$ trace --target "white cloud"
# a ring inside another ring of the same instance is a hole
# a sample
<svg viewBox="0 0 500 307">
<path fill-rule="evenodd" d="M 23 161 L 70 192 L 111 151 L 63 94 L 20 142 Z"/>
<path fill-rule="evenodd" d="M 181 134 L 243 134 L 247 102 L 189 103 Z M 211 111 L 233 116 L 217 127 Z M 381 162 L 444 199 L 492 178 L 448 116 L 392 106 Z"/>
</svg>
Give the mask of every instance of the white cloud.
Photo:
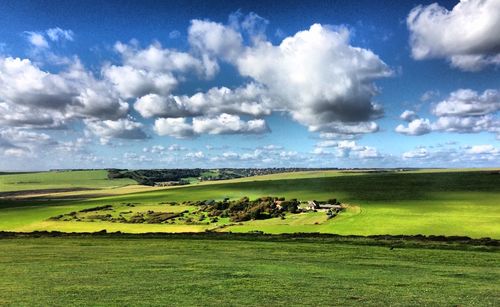
<svg viewBox="0 0 500 307">
<path fill-rule="evenodd" d="M 43 71 L 28 59 L 24 59 L 8 57 L 4 58 L 0 57 L 0 102 L 4 101 L 0 108 L 10 113 L 0 116 L 0 120 L 8 121 L 13 125 L 16 121 L 21 125 L 57 126 L 69 119 L 84 118 L 116 119 L 125 116 L 128 110 L 128 104 L 120 100 L 114 91 L 104 82 L 95 78 L 90 72 L 86 71 L 77 58 L 68 68 L 56 74 Z M 30 117 L 23 114 L 28 108 L 31 113 Z M 53 119 L 51 124 L 49 117 Z"/>
<path fill-rule="evenodd" d="M 260 86 L 254 83 L 250 83 L 244 86 L 232 90 L 225 87 L 213 88 L 204 93 L 199 92 L 191 96 L 176 96 L 172 95 L 166 96 L 162 96 L 155 94 L 146 95 L 140 98 L 135 102 L 134 107 L 142 116 L 147 118 L 156 116 L 163 117 L 180 117 L 205 115 L 210 116 L 215 116 L 223 113 L 258 116 L 267 115 L 271 113 L 270 105 L 271 101 L 266 95 L 266 91 Z"/>
<path fill-rule="evenodd" d="M 433 131 L 465 133 L 470 133 L 487 132 L 500 133 L 500 121 L 491 116 L 487 115 L 488 116 L 470 116 L 466 117 L 448 116 L 439 117 L 435 122 L 432 122 L 428 119 L 417 119 L 409 122 L 408 126 L 401 125 L 401 124 L 396 127 L 395 131 L 403 134 L 412 135 L 421 135 L 429 133 Z"/>
<path fill-rule="evenodd" d="M 427 119 L 423 119 L 417 118 L 408 123 L 408 126 L 405 127 L 405 126 L 401 124 L 397 126 L 395 130 L 396 132 L 408 135 L 421 135 L 426 134 L 432 131 L 431 122 Z"/>
<path fill-rule="evenodd" d="M 0 129 L 0 154 L 12 157 L 26 157 L 35 155 L 40 149 L 57 144 L 50 136 L 44 133 L 40 133 L 18 128 L 7 128 L 3 129 Z"/>
<path fill-rule="evenodd" d="M 358 145 L 356 141 L 348 140 L 342 140 L 338 141 L 330 140 L 322 141 L 316 144 L 316 147 L 313 149 L 312 154 L 319 155 L 334 155 L 338 158 L 355 158 L 363 160 L 370 159 L 380 159 L 384 157 L 375 147 Z M 335 151 L 327 151 L 326 148 L 333 148 Z"/>
<path fill-rule="evenodd" d="M 42 33 L 34 32 L 25 32 L 28 41 L 33 47 L 38 48 L 49 48 L 49 45 L 47 41 Z"/>
<path fill-rule="evenodd" d="M 53 74 L 43 71 L 33 64 L 30 60 L 10 57 L 4 58 L 0 58 L 0 95 L 1 99 L 12 104 L 16 104 L 53 109 L 64 108 L 67 104 L 71 103 L 71 99 L 77 94 L 75 90 L 63 76 L 58 74 Z"/>
<path fill-rule="evenodd" d="M 261 42 L 253 47 L 247 47 L 243 53 L 236 59 L 236 64 L 241 74 L 252 78 L 268 87 L 272 96 L 279 97 L 280 108 L 291 113 L 292 117 L 300 123 L 308 126 L 313 130 L 329 131 L 331 124 L 335 129 L 339 123 L 348 123 L 363 122 L 381 115 L 382 109 L 371 101 L 377 90 L 372 82 L 376 79 L 388 76 L 392 73 L 386 65 L 370 50 L 349 46 L 349 31 L 345 28 L 333 28 L 315 24 L 309 30 L 301 31 L 290 37 L 285 38 L 279 46 L 274 46 L 268 42 Z"/>
<path fill-rule="evenodd" d="M 45 128 L 63 128 L 66 123 L 66 117 L 62 113 L 55 110 L 44 110 L 34 107 L 5 103 L 0 102 L 0 125 L 11 127 Z"/>
<path fill-rule="evenodd" d="M 191 125 L 186 118 L 160 118 L 155 121 L 155 128 L 156 133 L 163 136 L 166 135 L 178 138 L 186 138 L 201 134 L 260 134 L 268 132 L 269 129 L 265 121 L 261 119 L 256 119 L 247 121 L 241 120 L 239 116 L 227 114 L 224 113 L 216 117 L 194 117 Z"/>
<path fill-rule="evenodd" d="M 243 40 L 241 34 L 235 30 L 219 23 L 203 20 L 198 20 L 196 19 L 191 21 L 191 24 L 188 30 L 188 38 L 190 45 L 207 58 L 212 59 L 211 62 L 215 58 L 221 58 L 227 61 L 234 61 L 239 55 L 243 46 L 242 47 Z M 218 70 L 218 66 L 213 68 Z"/>
<path fill-rule="evenodd" d="M 164 48 L 158 43 L 152 44 L 146 48 L 142 49 L 133 44 L 124 44 L 119 42 L 115 44 L 115 50 L 121 55 L 122 59 L 123 65 L 107 65 L 102 69 L 102 73 L 109 81 L 113 83 L 120 94 L 125 98 L 136 98 L 149 94 L 168 95 L 178 84 L 180 79 L 186 74 L 194 72 L 200 75 L 209 77 L 213 76 L 213 72 L 209 71 L 210 67 L 206 67 L 203 61 L 186 52 L 180 52 L 172 49 Z"/>
<path fill-rule="evenodd" d="M 500 150 L 489 143 L 484 145 L 478 145 L 458 147 L 442 147 L 434 148 L 431 146 L 427 148 L 422 147 L 402 153 L 402 159 L 410 166 L 435 166 L 439 167 L 476 166 L 482 166 L 495 165 L 498 161 L 500 157 Z"/>
<path fill-rule="evenodd" d="M 260 119 L 257 119 L 246 121 L 241 120 L 239 116 L 224 113 L 214 118 L 201 117 L 201 118 L 193 118 L 193 129 L 195 133 L 200 134 L 206 133 L 211 134 L 234 134 L 238 133 L 243 134 L 260 134 L 269 132 L 269 128 L 264 120 Z"/>
<path fill-rule="evenodd" d="M 188 53 L 162 47 L 160 43 L 150 44 L 146 49 L 141 49 L 134 45 L 117 42 L 115 45 L 115 49 L 122 57 L 124 65 L 128 65 L 138 69 L 145 69 L 149 71 L 162 72 L 187 72 L 195 70 L 203 71 L 202 62 L 198 59 Z"/>
<path fill-rule="evenodd" d="M 500 150 L 494 147 L 493 145 L 488 144 L 486 145 L 475 145 L 470 147 L 467 151 L 467 153 L 472 154 L 485 154 L 498 155 L 500 154 Z"/>
<path fill-rule="evenodd" d="M 74 34 L 72 30 L 68 30 L 62 29 L 58 27 L 54 27 L 56 28 L 51 28 L 45 31 L 50 40 L 55 41 L 60 41 L 64 40 L 73 41 L 74 37 Z"/>
<path fill-rule="evenodd" d="M 426 6 L 416 6 L 409 14 L 406 21 L 410 32 L 410 42 L 413 56 L 416 60 L 431 58 L 445 58 L 449 60 L 452 66 L 468 71 L 477 71 L 488 65 L 500 65 L 500 37 L 497 32 L 500 27 L 500 2 L 496 0 L 462 0 L 450 11 L 436 3 Z"/>
<path fill-rule="evenodd" d="M 334 122 L 322 125 L 315 125 L 309 126 L 309 131 L 324 131 L 319 135 L 323 138 L 338 138 L 338 136 L 342 136 L 339 138 L 349 138 L 347 137 L 355 138 L 363 134 L 378 132 L 379 128 L 378 124 L 372 121 L 364 122 L 348 123 L 335 121 L 337 122 Z"/>
<path fill-rule="evenodd" d="M 379 78 L 390 76 L 392 72 L 382 60 L 370 50 L 354 47 L 349 44 L 349 31 L 341 26 L 337 28 L 315 24 L 308 29 L 286 38 L 277 46 L 271 44 L 261 32 L 267 22 L 256 15 L 249 15 L 243 19 L 239 14 L 234 22 L 230 26 L 208 21 L 193 20 L 189 31 L 189 42 L 199 52 L 212 58 L 224 60 L 236 66 L 242 76 L 251 78 L 262 85 L 266 89 L 267 103 L 257 105 L 267 112 L 282 111 L 290 113 L 293 119 L 306 126 L 312 131 L 317 131 L 344 134 L 358 134 L 378 131 L 378 126 L 370 120 L 381 116 L 383 112 L 381 107 L 371 100 L 378 92 L 373 81 Z M 246 31 L 252 37 L 252 45 L 244 46 L 242 36 L 238 29 Z M 244 114 L 225 110 L 231 114 Z"/>
<path fill-rule="evenodd" d="M 400 115 L 400 119 L 404 120 L 405 121 L 410 122 L 414 120 L 419 118 L 419 117 L 414 111 L 406 110 Z"/>
<path fill-rule="evenodd" d="M 186 157 L 194 159 L 203 159 L 205 158 L 205 154 L 201 151 L 196 151 L 198 152 L 190 152 L 186 154 Z"/>
<path fill-rule="evenodd" d="M 406 152 L 404 152 L 402 156 L 404 160 L 405 159 L 418 159 L 427 158 L 429 155 L 429 153 L 427 149 L 423 148 L 420 148 L 418 149 Z"/>
<path fill-rule="evenodd" d="M 491 116 L 462 117 L 448 116 L 439 117 L 437 121 L 433 124 L 433 130 L 440 131 L 452 132 L 465 133 L 474 133 L 486 131 L 493 132 L 500 132 L 500 122 L 496 119 Z"/>
<path fill-rule="evenodd" d="M 88 130 L 97 136 L 101 138 L 103 143 L 106 143 L 109 139 L 113 138 L 128 139 L 143 139 L 147 138 L 146 133 L 142 130 L 143 124 L 136 122 L 129 118 L 124 119 L 112 120 L 104 120 L 100 121 L 94 120 L 86 120 L 85 122 Z"/>
<path fill-rule="evenodd" d="M 103 73 L 106 78 L 114 84 L 118 92 L 125 98 L 133 98 L 152 93 L 167 95 L 178 85 L 178 80 L 169 72 L 155 72 L 142 69 L 138 69 L 131 66 L 117 66 L 111 65 L 103 69 Z"/>
<path fill-rule="evenodd" d="M 54 27 L 42 32 L 34 31 L 25 31 L 26 38 L 36 53 L 43 53 L 45 52 L 47 56 L 52 57 L 57 57 L 49 51 L 50 47 L 49 41 L 54 42 L 58 42 L 66 40 L 73 41 L 74 32 L 70 30 L 65 30 L 58 27 Z"/>
<path fill-rule="evenodd" d="M 447 99 L 442 101 L 435 105 L 432 111 L 436 116 L 478 116 L 496 112 L 500 110 L 500 91 L 491 89 L 486 90 L 481 94 L 479 94 L 475 91 L 468 89 L 461 89 L 451 93 Z"/>
<path fill-rule="evenodd" d="M 419 118 L 414 112 L 410 113 L 406 111 L 401 115 L 401 119 L 409 121 L 409 126 L 399 125 L 395 128 L 397 132 L 410 135 L 422 135 L 433 131 L 465 133 L 492 132 L 500 136 L 500 120 L 495 116 L 500 109 L 500 94 L 498 90 L 489 89 L 480 94 L 478 92 L 468 89 L 460 89 L 451 93 L 446 99 L 439 102 L 432 107 L 431 112 L 438 118 L 432 122 L 428 119 Z"/>
<path fill-rule="evenodd" d="M 185 138 L 192 137 L 194 134 L 192 126 L 187 122 L 186 118 L 159 118 L 155 120 L 154 129 L 157 134 L 161 136 L 170 136 L 178 138 Z"/>
</svg>

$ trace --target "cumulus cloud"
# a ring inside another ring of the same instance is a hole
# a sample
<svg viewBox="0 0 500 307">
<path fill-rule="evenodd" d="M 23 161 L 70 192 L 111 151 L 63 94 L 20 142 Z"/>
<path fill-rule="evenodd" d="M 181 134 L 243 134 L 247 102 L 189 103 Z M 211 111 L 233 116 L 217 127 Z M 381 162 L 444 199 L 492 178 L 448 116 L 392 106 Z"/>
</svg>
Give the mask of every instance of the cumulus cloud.
<svg viewBox="0 0 500 307">
<path fill-rule="evenodd" d="M 124 119 L 112 120 L 104 120 L 100 121 L 94 120 L 89 120 L 85 121 L 87 129 L 92 133 L 101 138 L 102 143 L 107 143 L 110 139 L 114 138 L 127 139 L 143 139 L 147 138 L 146 133 L 142 130 L 143 124 L 136 122 L 129 118 Z"/>
<path fill-rule="evenodd" d="M 138 69 L 131 66 L 116 66 L 112 65 L 104 68 L 103 73 L 108 80 L 110 80 L 122 97 L 127 98 L 133 98 L 151 93 L 168 94 L 178 85 L 177 79 L 169 72 L 164 73 L 145 70 L 143 69 Z"/>
<path fill-rule="evenodd" d="M 474 145 L 467 149 L 467 152 L 471 154 L 485 154 L 498 155 L 500 154 L 500 150 L 492 145 L 491 144 L 487 144 L 485 145 Z"/>
<path fill-rule="evenodd" d="M 432 128 L 431 123 L 429 119 L 422 119 L 418 118 L 413 120 L 408 123 L 408 127 L 401 124 L 397 126 L 395 130 L 400 133 L 408 135 L 414 135 L 416 136 L 426 134 L 432 131 Z"/>
<path fill-rule="evenodd" d="M 185 138 L 192 137 L 194 134 L 193 129 L 190 123 L 188 123 L 186 118 L 159 118 L 155 120 L 154 129 L 157 134 L 161 136 L 170 136 L 178 138 Z"/>
<path fill-rule="evenodd" d="M 188 38 L 189 42 L 200 54 L 206 58 L 210 58 L 212 62 L 217 58 L 221 58 L 227 61 L 234 61 L 239 55 L 243 47 L 243 39 L 240 33 L 234 29 L 215 22 L 195 19 L 191 21 L 191 24 L 188 30 Z"/>
<path fill-rule="evenodd" d="M 433 125 L 433 130 L 438 131 L 454 132 L 463 133 L 474 133 L 486 131 L 499 133 L 500 123 L 498 120 L 491 116 L 467 117 L 445 116 L 443 117 L 439 117 L 437 121 Z"/>
<path fill-rule="evenodd" d="M 65 128 L 66 122 L 66 118 L 62 113 L 55 110 L 46 110 L 33 107 L 19 105 L 0 102 L 0 125 L 11 127 L 40 128 L 47 128 L 52 129 Z"/>
<path fill-rule="evenodd" d="M 362 133 L 377 131 L 376 124 L 369 121 L 381 116 L 383 112 L 382 107 L 371 100 L 378 93 L 373 81 L 391 75 L 391 71 L 379 57 L 369 50 L 351 46 L 349 42 L 350 31 L 342 27 L 337 28 L 315 24 L 308 29 L 286 38 L 277 47 L 262 37 L 253 41 L 251 45 L 245 46 L 241 34 L 235 30 L 235 26 L 228 26 L 208 21 L 194 20 L 189 31 L 189 42 L 203 54 L 207 54 L 214 58 L 219 58 L 236 66 L 242 76 L 251 78 L 266 88 L 270 103 L 265 108 L 274 111 L 284 111 L 290 113 L 293 119 L 315 131 L 344 133 L 349 134 L 350 127 Z M 245 25 L 249 27 L 253 22 L 250 18 Z M 356 129 L 356 125 L 363 125 L 361 129 Z"/>
<path fill-rule="evenodd" d="M 375 147 L 358 145 L 356 141 L 348 140 L 335 141 L 333 140 L 329 140 L 325 141 L 322 141 L 316 144 L 316 147 L 313 149 L 312 154 L 319 155 L 334 155 L 338 158 L 355 158 L 364 160 L 369 159 L 380 159 L 384 157 Z M 333 152 L 328 150 L 329 147 L 335 150 Z"/>
<path fill-rule="evenodd" d="M 17 58 L 8 57 L 6 58 L 0 58 L 0 97 L 4 100 L 13 104 L 17 104 L 29 106 L 35 106 L 52 109 L 64 108 L 67 104 L 71 103 L 71 99 L 77 94 L 75 90 L 67 81 L 64 77 L 58 74 L 53 74 L 43 71 L 33 64 L 30 60 Z"/>
<path fill-rule="evenodd" d="M 432 111 L 436 116 L 478 116 L 496 112 L 500 110 L 500 91 L 491 89 L 486 90 L 481 94 L 479 94 L 475 91 L 468 89 L 460 89 L 451 93 L 448 98 L 435 105 Z"/>
<path fill-rule="evenodd" d="M 427 149 L 423 148 L 418 148 L 420 149 L 417 149 L 405 152 L 402 155 L 403 159 L 407 160 L 416 159 L 420 159 L 429 157 L 429 153 Z"/>
<path fill-rule="evenodd" d="M 477 145 L 469 146 L 440 148 L 424 147 L 417 148 L 403 153 L 401 157 L 408 165 L 419 166 L 436 166 L 440 167 L 447 166 L 485 166 L 497 162 L 500 157 L 500 150 L 491 144 L 486 144 L 482 145 Z"/>
<path fill-rule="evenodd" d="M 439 102 L 432 107 L 431 112 L 438 118 L 434 121 L 418 117 L 415 113 L 408 113 L 405 111 L 400 118 L 409 122 L 407 126 L 399 125 L 396 128 L 396 132 L 409 135 L 420 135 L 429 133 L 433 131 L 467 133 L 490 132 L 500 135 L 500 122 L 496 115 L 500 108 L 500 93 L 496 90 L 490 89 L 486 90 L 481 94 L 475 91 L 468 89 L 460 89 L 453 92 L 445 99 Z"/>
<path fill-rule="evenodd" d="M 436 3 L 426 6 L 418 6 L 411 10 L 406 20 L 410 35 L 410 42 L 413 57 L 418 60 L 432 58 L 446 58 L 455 67 L 468 71 L 477 71 L 488 65 L 500 65 L 500 37 L 497 32 L 500 27 L 500 2 L 496 0 L 462 0 L 450 11 Z"/>
<path fill-rule="evenodd" d="M 175 117 L 198 116 L 203 115 L 212 116 L 224 113 L 258 116 L 267 115 L 271 114 L 271 99 L 267 97 L 265 89 L 254 83 L 250 83 L 244 86 L 232 90 L 225 87 L 213 88 L 204 93 L 200 92 L 190 96 L 162 96 L 155 94 L 151 94 L 141 97 L 135 102 L 134 107 L 143 117 Z"/>
<path fill-rule="evenodd" d="M 400 120 L 401 119 L 405 121 L 410 122 L 414 120 L 419 118 L 419 116 L 413 111 L 409 110 L 405 110 L 400 116 Z"/>
<path fill-rule="evenodd" d="M 349 45 L 349 31 L 343 27 L 336 29 L 315 24 L 309 30 L 301 31 L 290 37 L 285 38 L 279 46 L 275 46 L 268 42 L 261 42 L 255 46 L 246 48 L 237 60 L 236 64 L 241 74 L 252 78 L 268 87 L 272 95 L 279 97 L 280 107 L 289 112 L 295 120 L 302 124 L 309 126 L 311 130 L 326 131 L 333 130 L 344 123 L 364 122 L 379 117 L 382 113 L 381 107 L 371 101 L 377 91 L 372 81 L 376 79 L 388 76 L 392 73 L 387 66 L 371 51 Z"/>
<path fill-rule="evenodd" d="M 193 131 L 198 134 L 208 133 L 209 134 L 234 134 L 238 133 L 245 134 L 260 134 L 269 132 L 269 128 L 264 120 L 260 119 L 255 119 L 247 121 L 241 120 L 239 116 L 224 113 L 214 118 L 201 117 L 201 118 L 193 118 Z"/>
<path fill-rule="evenodd" d="M 468 133 L 489 132 L 500 133 L 500 121 L 491 116 L 472 116 L 466 117 L 448 116 L 439 117 L 435 122 L 432 122 L 428 119 L 416 119 L 408 123 L 408 126 L 400 125 L 396 126 L 396 132 L 408 135 L 421 135 L 429 133 L 433 131 L 447 132 Z"/>
<path fill-rule="evenodd" d="M 178 138 L 186 138 L 201 134 L 260 134 L 269 132 L 269 128 L 264 120 L 260 119 L 255 119 L 247 121 L 242 120 L 239 116 L 223 113 L 216 117 L 196 117 L 192 119 L 192 123 L 188 123 L 187 118 L 160 118 L 155 121 L 155 128 L 156 133 L 163 136 L 166 135 Z"/>
<path fill-rule="evenodd" d="M 116 119 L 124 116 L 128 110 L 128 104 L 120 99 L 116 93 L 109 88 L 108 84 L 95 78 L 90 72 L 86 71 L 78 60 L 59 73 L 51 73 L 42 70 L 28 59 L 24 59 L 8 57 L 0 59 L 0 108 L 8 113 L 0 115 L 0 121 L 8 122 L 14 124 L 48 127 L 46 126 L 60 126 L 65 120 L 75 118 L 87 118 Z M 25 114 L 25 110 L 30 110 L 29 115 Z"/>
<path fill-rule="evenodd" d="M 7 128 L 3 129 L 0 129 L 0 153 L 6 156 L 15 157 L 24 157 L 31 156 L 37 152 L 41 148 L 57 144 L 50 136 L 44 133 L 40 133 L 18 128 Z"/>
<path fill-rule="evenodd" d="M 158 43 L 152 44 L 146 48 L 142 49 L 133 44 L 124 44 L 120 42 L 115 44 L 115 51 L 121 54 L 123 65 L 108 65 L 103 68 L 102 73 L 110 82 L 114 84 L 119 93 L 125 98 L 134 98 L 149 94 L 168 95 L 178 85 L 180 77 L 185 74 L 191 72 L 206 76 L 213 76 L 213 73 L 205 66 L 203 61 L 185 52 L 180 52 L 172 49 L 164 48 Z"/>
</svg>

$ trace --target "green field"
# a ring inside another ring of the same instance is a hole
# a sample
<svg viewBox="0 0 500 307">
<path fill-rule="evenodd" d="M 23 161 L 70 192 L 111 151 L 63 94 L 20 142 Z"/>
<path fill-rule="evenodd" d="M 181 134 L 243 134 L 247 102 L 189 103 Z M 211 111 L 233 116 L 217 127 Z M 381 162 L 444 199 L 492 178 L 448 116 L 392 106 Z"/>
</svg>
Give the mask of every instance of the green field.
<svg viewBox="0 0 500 307">
<path fill-rule="evenodd" d="M 203 231 L 209 227 L 197 225 L 177 225 L 127 224 L 100 222 L 91 223 L 47 221 L 52 216 L 95 206 L 133 202 L 146 206 L 153 206 L 166 201 L 181 201 L 248 197 L 253 198 L 269 195 L 303 200 L 336 198 L 352 207 L 330 221 L 310 214 L 289 216 L 286 220 L 277 219 L 251 221 L 227 227 L 219 231 L 246 232 L 258 230 L 270 233 L 317 232 L 361 235 L 390 234 L 458 235 L 476 238 L 485 237 L 500 238 L 500 174 L 492 171 L 432 171 L 381 173 L 347 173 L 335 171 L 277 174 L 217 182 L 210 182 L 178 187 L 156 189 L 138 193 L 125 187 L 113 191 L 123 191 L 123 194 L 91 199 L 59 199 L 55 196 L 50 198 L 5 199 L 0 201 L 0 230 L 19 231 L 47 230 L 76 231 L 97 231 L 101 230 L 129 232 L 181 232 Z M 50 174 L 52 187 L 57 183 L 63 188 L 65 178 L 73 178 L 70 187 L 90 187 L 95 182 L 95 188 L 123 185 L 126 181 L 107 180 L 101 171 L 90 171 L 85 178 L 80 172 L 44 173 L 30 174 L 32 181 L 40 181 Z"/>
<path fill-rule="evenodd" d="M 47 233 L 0 238 L 0 287 L 0 305 L 33 306 L 66 305 L 218 305 L 354 305 L 497 306 L 500 300 L 500 275 L 498 242 L 477 244 L 397 239 L 382 241 L 369 238 L 291 238 L 260 236 L 243 237 L 234 233 L 260 231 L 270 233 L 320 232 L 347 235 L 416 234 L 500 238 L 500 173 L 492 170 L 422 170 L 409 172 L 366 173 L 330 171 L 277 174 L 224 181 L 201 182 L 186 186 L 162 188 L 145 187 L 128 180 L 108 180 L 104 171 L 39 173 L 4 175 L 1 192 L 7 192 L 0 200 L 0 230 L 23 232 L 39 231 L 90 232 L 101 231 L 135 233 L 160 232 L 212 232 L 207 234 L 133 237 L 117 235 L 48 237 Z M 174 224 L 123 223 L 95 220 L 93 215 L 105 213 L 116 219 L 121 214 L 129 218 L 139 212 L 186 212 L 199 215 L 198 206 L 180 203 L 187 201 L 249 197 L 253 199 L 266 195 L 304 200 L 336 198 L 349 207 L 329 221 L 324 212 L 287 213 L 285 219 L 277 218 L 230 223 L 228 218 L 206 225 L 178 221 Z M 99 211 L 79 210 L 110 205 L 114 208 Z M 78 220 L 66 219 L 72 211 Z M 62 214 L 64 219 L 49 219 Z M 16 191 L 24 191 L 18 195 L 8 194 Z"/>
<path fill-rule="evenodd" d="M 320 305 L 417 306 L 498 306 L 500 289 L 498 282 L 500 275 L 498 252 L 488 251 L 429 249 L 419 247 L 390 249 L 386 246 L 359 245 L 332 241 L 270 241 L 227 239 L 223 240 L 174 238 L 112 238 L 108 237 L 50 238 L 28 238 L 0 239 L 0 286 L 0 305 L 46 306 L 51 305 L 131 306 L 164 305 L 200 306 L 269 305 L 277 306 Z"/>
<path fill-rule="evenodd" d="M 23 173 L 10 174 L 6 173 L 0 173 L 0 192 L 5 192 L 31 190 L 58 189 L 72 189 L 77 188 L 88 189 L 107 188 L 118 187 L 127 185 L 136 184 L 136 182 L 130 179 L 125 179 L 107 180 L 107 170 L 93 170 L 91 171 L 57 171 L 45 172 Z"/>
</svg>

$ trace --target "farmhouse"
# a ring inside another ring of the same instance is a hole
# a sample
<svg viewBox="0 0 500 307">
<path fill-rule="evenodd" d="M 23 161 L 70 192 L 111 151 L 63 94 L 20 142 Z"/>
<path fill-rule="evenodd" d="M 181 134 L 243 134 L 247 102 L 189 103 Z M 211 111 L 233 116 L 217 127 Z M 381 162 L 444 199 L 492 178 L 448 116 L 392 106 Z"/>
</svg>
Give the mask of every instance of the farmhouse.
<svg viewBox="0 0 500 307">
<path fill-rule="evenodd" d="M 322 210 L 320 209 L 327 210 L 335 210 L 340 211 L 342 208 L 342 206 L 338 204 L 321 204 L 315 201 L 308 201 L 308 208 L 311 210 Z"/>
<path fill-rule="evenodd" d="M 280 210 L 282 209 L 282 205 L 281 207 L 282 201 L 278 200 L 275 200 L 274 203 L 277 209 Z"/>
</svg>

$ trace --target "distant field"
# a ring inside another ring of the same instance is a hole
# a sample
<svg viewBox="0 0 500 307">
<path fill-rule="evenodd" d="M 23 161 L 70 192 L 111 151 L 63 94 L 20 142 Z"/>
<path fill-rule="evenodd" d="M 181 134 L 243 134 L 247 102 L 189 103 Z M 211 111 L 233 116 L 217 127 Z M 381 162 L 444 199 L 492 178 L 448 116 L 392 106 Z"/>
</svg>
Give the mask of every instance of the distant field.
<svg viewBox="0 0 500 307">
<path fill-rule="evenodd" d="M 357 245 L 340 243 L 287 241 L 277 242 L 260 241 L 139 238 L 135 239 L 85 237 L 81 238 L 40 238 L 0 239 L 0 305 L 28 306 L 113 305 L 120 306 L 171 305 L 194 306 L 249 305 L 298 306 L 351 305 L 386 306 L 390 305 L 417 306 L 496 306 L 500 299 L 500 270 L 498 266 L 499 254 L 495 252 L 412 248 L 396 248 L 392 250 L 383 246 Z"/>
<path fill-rule="evenodd" d="M 22 231 L 45 230 L 80 231 L 96 231 L 101 230 L 129 232 L 164 232 L 203 231 L 208 228 L 201 225 L 126 224 L 102 222 L 95 223 L 47 221 L 49 217 L 95 206 L 135 202 L 145 205 L 157 205 L 161 202 L 172 201 L 199 200 L 248 197 L 255 198 L 267 195 L 305 200 L 337 198 L 343 203 L 351 205 L 351 209 L 328 221 L 321 214 L 311 215 L 289 215 L 285 220 L 275 219 L 244 222 L 219 230 L 235 232 L 262 231 L 269 233 L 316 232 L 365 235 L 384 234 L 462 235 L 476 238 L 485 237 L 500 238 L 500 174 L 491 170 L 478 171 L 464 170 L 432 170 L 427 172 L 421 170 L 417 172 L 357 173 L 332 171 L 277 174 L 226 181 L 201 183 L 188 186 L 165 188 L 145 188 L 146 192 L 130 193 L 140 191 L 143 187 L 114 189 L 125 194 L 86 200 L 33 199 L 22 201 L 0 201 L 0 230 Z M 101 181 L 115 185 L 114 181 L 105 181 L 100 173 Z M 62 179 L 59 186 L 65 186 Z"/>
<path fill-rule="evenodd" d="M 29 190 L 60 189 L 83 188 L 94 189 L 114 187 L 118 187 L 137 183 L 130 179 L 120 179 L 108 180 L 106 170 L 93 170 L 91 171 L 62 171 L 26 173 L 5 174 L 5 173 L 0 174 L 0 192 L 20 191 Z"/>
</svg>

